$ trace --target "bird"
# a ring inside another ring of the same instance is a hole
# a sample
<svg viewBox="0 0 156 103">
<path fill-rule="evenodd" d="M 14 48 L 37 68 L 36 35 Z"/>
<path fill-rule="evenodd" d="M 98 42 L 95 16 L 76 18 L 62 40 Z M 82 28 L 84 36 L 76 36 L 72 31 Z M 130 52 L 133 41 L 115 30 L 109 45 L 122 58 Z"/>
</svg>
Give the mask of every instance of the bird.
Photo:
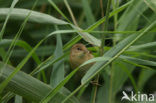
<svg viewBox="0 0 156 103">
<path fill-rule="evenodd" d="M 86 61 L 90 60 L 90 59 L 94 58 L 94 57 L 91 52 L 87 49 L 85 45 L 81 43 L 76 43 L 78 44 L 73 45 L 70 52 L 70 64 L 73 71 L 75 69 Z M 78 81 L 81 80 L 81 79 L 89 69 L 94 63 L 90 63 L 90 64 L 85 65 L 80 68 L 79 69 L 75 75 L 75 77 Z"/>
</svg>

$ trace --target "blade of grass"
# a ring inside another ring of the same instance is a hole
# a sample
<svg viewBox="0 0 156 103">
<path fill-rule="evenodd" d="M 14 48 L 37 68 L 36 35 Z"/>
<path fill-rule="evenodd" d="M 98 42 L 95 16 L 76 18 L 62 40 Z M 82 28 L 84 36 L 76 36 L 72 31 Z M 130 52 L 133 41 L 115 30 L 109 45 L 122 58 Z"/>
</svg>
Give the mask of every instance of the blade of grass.
<svg viewBox="0 0 156 103">
<path fill-rule="evenodd" d="M 131 73 L 132 72 L 128 72 L 130 71 L 125 67 L 126 66 L 121 64 L 123 63 L 118 63 L 118 64 L 121 68 L 124 72 L 125 70 L 125 72 L 128 76 L 131 81 L 132 84 L 134 88 L 136 94 L 138 91 L 138 89 L 134 78 Z"/>
<path fill-rule="evenodd" d="M 0 84 L 0 91 L 1 91 L 5 88 L 8 83 L 18 71 L 22 68 L 32 55 L 39 46 L 47 39 L 51 36 L 55 35 L 53 34 L 63 33 L 65 32 L 59 31 L 55 31 L 51 33 L 41 40 L 29 53 L 17 66 L 14 72 L 12 72 L 8 78 Z"/>
<path fill-rule="evenodd" d="M 53 55 L 48 58 L 35 68 L 31 73 L 31 75 L 33 75 L 41 71 L 42 70 L 43 70 L 52 65 L 54 65 L 52 64 L 60 60 L 69 54 L 68 52 L 66 53 L 62 56 L 58 58 L 55 60 L 53 59 Z M 77 36 L 71 40 L 66 44 L 64 45 L 63 50 L 65 51 L 70 48 L 70 47 L 81 39 L 80 35 Z"/>
<path fill-rule="evenodd" d="M 64 0 L 64 2 L 69 12 L 73 22 L 74 22 L 75 26 L 79 27 L 78 26 L 78 25 L 75 18 L 73 13 L 67 1 L 68 0 Z"/>
<path fill-rule="evenodd" d="M 22 97 L 18 95 L 16 95 L 15 98 L 15 103 L 22 103 Z"/>
<path fill-rule="evenodd" d="M 23 48 L 28 52 L 32 50 L 32 47 L 26 42 L 21 40 L 17 40 L 16 44 L 15 45 Z M 13 40 L 11 39 L 4 39 L 0 42 L 0 46 L 3 47 L 4 46 L 5 48 L 8 44 L 9 46 Z M 32 57 L 37 64 L 40 64 L 41 62 L 39 58 L 36 53 L 33 53 Z"/>
<path fill-rule="evenodd" d="M 71 22 L 65 15 L 57 6 L 52 0 L 48 0 L 48 2 L 61 14 L 70 24 Z"/>
<path fill-rule="evenodd" d="M 29 74 L 33 75 L 43 70 L 46 70 L 44 69 L 52 65 L 62 59 L 68 55 L 69 55 L 69 52 L 66 52 L 65 54 L 55 59 L 54 60 L 53 55 L 51 56 L 39 65 Z"/>
<path fill-rule="evenodd" d="M 151 42 L 147 43 L 138 45 L 131 46 L 128 50 L 129 51 L 134 51 L 147 50 L 151 49 L 156 46 L 156 42 Z"/>
<path fill-rule="evenodd" d="M 17 20 L 24 20 L 29 12 L 31 12 L 31 14 L 28 21 L 31 22 L 40 23 L 47 24 L 51 24 L 64 25 L 68 24 L 68 23 L 62 20 L 56 18 L 47 14 L 42 13 L 31 10 L 19 8 L 14 8 L 16 9 L 13 9 L 10 15 L 10 19 Z M 0 19 L 4 19 L 7 14 L 9 10 L 8 8 L 0 8 L 0 14 L 1 18 Z"/>
<path fill-rule="evenodd" d="M 109 17 L 110 13 L 110 9 L 112 0 L 108 0 L 107 3 L 106 13 L 105 17 L 105 21 L 103 25 L 103 31 L 107 31 L 108 29 Z M 101 36 L 101 40 L 102 42 L 100 48 L 100 55 L 101 57 L 104 53 L 105 40 L 106 34 L 102 34 Z M 111 75 L 110 82 L 110 88 L 109 99 L 109 103 L 111 103 L 112 95 L 111 96 L 112 88 L 112 84 L 111 86 L 112 82 L 113 70 L 113 68 L 111 68 L 111 73 L 110 77 Z M 95 92 L 94 90 L 95 94 L 96 97 L 97 92 L 96 94 L 97 89 L 97 85 L 95 88 Z M 97 78 L 97 82 L 98 84 L 99 75 L 95 78 Z M 95 99 L 93 99 L 93 103 L 95 103 Z"/>
<path fill-rule="evenodd" d="M 13 0 L 13 1 L 9 10 L 6 18 L 0 33 L 0 41 L 1 41 L 6 27 L 8 21 L 10 17 L 10 15 L 14 7 L 17 3 L 19 0 Z"/>
<path fill-rule="evenodd" d="M 142 67 L 141 68 L 153 71 L 153 70 L 156 71 L 150 67 L 145 66 L 143 65 L 137 64 L 134 62 L 129 60 L 123 59 L 121 60 L 127 63 L 131 64 L 138 67 Z"/>
<path fill-rule="evenodd" d="M 144 0 L 144 1 L 156 14 L 156 1 L 154 0 Z"/>
<path fill-rule="evenodd" d="M 61 89 L 63 85 L 68 82 L 71 77 L 80 69 L 78 68 L 75 69 L 67 76 L 65 78 L 61 83 L 58 83 L 60 84 L 56 86 L 58 87 L 56 87 L 51 91 L 48 93 L 48 95 L 43 98 L 40 103 L 46 103 L 52 99 L 60 89 L 60 87 Z"/>
<path fill-rule="evenodd" d="M 95 74 L 99 72 L 103 69 L 102 67 L 106 67 L 104 66 L 110 63 L 110 61 L 111 61 L 118 57 L 119 56 L 134 43 L 141 37 L 147 33 L 148 33 L 148 31 L 155 27 L 156 23 L 156 21 L 153 22 L 153 23 L 146 28 L 143 32 L 139 34 L 135 34 L 131 35 L 122 41 L 114 47 L 109 50 L 109 51 L 104 54 L 104 56 L 108 57 L 108 56 L 112 57 L 113 56 L 113 58 L 112 58 L 107 62 L 105 64 L 104 62 L 105 65 L 103 65 L 103 63 L 99 63 L 100 64 L 99 67 L 102 66 L 99 70 L 97 67 L 95 70 L 95 68 L 97 65 L 98 67 L 98 63 L 96 63 L 96 65 L 94 63 L 94 66 L 92 66 L 84 77 L 83 76 L 82 83 L 86 81 L 88 81 L 95 75 L 97 75 Z M 115 53 L 116 55 L 114 58 Z M 124 44 L 121 44 L 122 43 Z"/>
<path fill-rule="evenodd" d="M 30 11 L 27 15 L 26 19 L 25 19 L 20 28 L 13 40 L 10 46 L 6 56 L 8 56 L 4 58 L 5 65 L 6 64 L 7 64 L 11 55 L 17 41 L 17 40 L 20 36 L 28 20 L 31 13 Z M 10 76 L 0 84 L 0 95 L 2 93 L 4 89 L 12 78 L 21 68 L 18 69 L 18 68 L 11 74 L 10 75 Z M 39 0 L 36 0 L 32 8 L 33 10 L 36 5 L 38 1 Z M 0 71 L 2 72 L 5 70 L 3 70 L 5 66 L 4 64 L 4 67 L 0 68 Z"/>
<path fill-rule="evenodd" d="M 100 46 L 101 45 L 101 41 L 93 36 L 86 32 L 82 32 L 82 29 L 71 24 L 69 25 L 75 30 L 80 32 L 76 32 L 81 36 L 82 36 L 83 39 L 89 43 L 96 46 Z"/>
<path fill-rule="evenodd" d="M 146 84 L 150 77 L 151 78 L 155 73 L 155 72 L 151 70 L 145 69 L 144 69 L 140 72 L 138 81 L 137 86 L 139 89 L 139 91 L 143 91 L 144 85 L 146 85 Z"/>
<path fill-rule="evenodd" d="M 111 59 L 105 62 L 98 62 L 91 67 L 87 73 L 87 75 L 86 73 L 82 80 L 82 84 L 69 95 L 62 103 L 63 103 L 67 100 L 72 96 L 87 83 L 96 75 L 104 68 L 107 66 L 114 60 L 119 56 L 129 47 L 141 37 L 147 33 L 151 28 L 155 27 L 156 23 L 156 21 L 154 22 L 146 28 L 143 32 L 139 34 L 135 34 L 131 35 L 122 41 L 114 47 L 109 50 L 109 51 L 104 54 L 104 56 L 108 56 L 112 57 Z"/>
<path fill-rule="evenodd" d="M 120 58 L 123 59 L 130 60 L 128 61 L 133 61 L 135 63 L 142 65 L 155 66 L 156 66 L 156 62 L 148 60 L 141 59 L 132 57 L 126 56 L 121 55 Z"/>
<path fill-rule="evenodd" d="M 89 3 L 89 1 L 87 0 L 81 0 L 84 12 L 87 22 L 88 26 L 94 23 L 95 21 L 95 19 L 90 6 Z"/>
<path fill-rule="evenodd" d="M 62 57 L 62 59 L 58 61 L 55 63 L 54 63 L 50 78 L 50 84 L 52 87 L 56 87 L 64 78 L 65 71 L 64 70 L 64 60 Z M 61 57 L 59 56 L 63 56 L 62 43 L 61 35 L 59 34 L 56 35 L 57 40 L 56 43 L 56 48 L 54 54 L 55 59 Z M 55 26 L 56 30 L 58 30 L 58 28 L 59 27 Z"/>
<path fill-rule="evenodd" d="M 5 88 L 8 83 L 12 78 L 24 65 L 29 59 L 34 52 L 40 45 L 42 43 L 44 43 L 42 42 L 51 36 L 60 32 L 57 31 L 55 32 L 54 32 L 50 34 L 40 41 L 29 53 L 18 65 L 13 73 L 11 73 L 9 77 L 4 81 L 0 84 L 0 92 L 2 92 L 4 88 Z M 62 32 L 62 31 L 61 30 L 61 32 Z M 3 68 L 4 68 L 4 67 L 3 66 Z M 0 67 L 0 69 L 1 69 L 1 68 Z"/>
<path fill-rule="evenodd" d="M 109 18 L 113 16 L 117 13 L 121 12 L 122 11 L 129 6 L 132 2 L 132 0 L 122 6 L 118 8 L 115 8 L 117 9 L 111 12 Z M 96 28 L 105 21 L 105 17 L 102 18 L 87 28 L 86 31 L 91 31 L 95 29 Z"/>
<path fill-rule="evenodd" d="M 25 73 L 21 71 L 19 71 L 12 79 L 9 83 L 7 87 L 6 86 L 6 90 L 12 92 L 21 96 L 27 100 L 32 101 L 36 103 L 39 103 L 42 98 L 44 98 L 44 96 L 48 94 L 49 90 L 50 91 L 54 89 L 49 85 L 48 85 L 33 77 L 28 74 Z M 50 101 L 50 103 L 60 103 L 66 96 L 70 94 L 70 90 L 69 92 L 66 88 L 63 87 L 56 95 L 54 100 Z M 13 71 L 14 73 L 14 70 L 15 68 L 9 65 L 5 66 L 4 72 L 0 76 L 0 82 L 1 82 L 7 78 Z M 74 97 L 67 102 L 69 103 L 81 103 Z M 4 63 L 0 62 L 0 67 L 3 67 Z M 11 98 L 7 95 L 6 99 L 5 100 L 9 98 Z"/>
</svg>

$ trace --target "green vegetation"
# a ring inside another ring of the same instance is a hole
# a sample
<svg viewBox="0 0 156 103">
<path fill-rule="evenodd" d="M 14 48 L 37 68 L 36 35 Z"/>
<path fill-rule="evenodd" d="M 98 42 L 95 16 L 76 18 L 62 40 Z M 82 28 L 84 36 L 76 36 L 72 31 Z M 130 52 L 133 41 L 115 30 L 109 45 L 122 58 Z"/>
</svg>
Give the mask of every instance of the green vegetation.
<svg viewBox="0 0 156 103">
<path fill-rule="evenodd" d="M 156 90 L 156 48 L 155 50 L 156 44 L 156 1 L 154 0 L 0 0 L 0 103 L 125 103 L 129 103 L 127 100 L 121 101 L 123 91 L 129 94 L 132 90 L 135 93 L 155 94 Z M 69 57 L 70 49 L 75 43 L 81 43 L 85 44 L 95 57 L 95 58 L 88 61 L 73 70 L 70 69 Z M 81 80 L 81 83 L 76 84 L 72 81 L 73 77 L 80 67 L 91 62 L 96 62 L 84 76 Z M 98 84 L 90 83 L 94 81 Z"/>
</svg>

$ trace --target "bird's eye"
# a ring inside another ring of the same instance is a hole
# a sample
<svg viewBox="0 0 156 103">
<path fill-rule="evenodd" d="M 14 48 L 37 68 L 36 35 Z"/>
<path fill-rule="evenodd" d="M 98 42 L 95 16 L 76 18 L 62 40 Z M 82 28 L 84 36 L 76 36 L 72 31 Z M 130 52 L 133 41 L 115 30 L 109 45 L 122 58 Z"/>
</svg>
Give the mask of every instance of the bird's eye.
<svg viewBox="0 0 156 103">
<path fill-rule="evenodd" d="M 82 50 L 82 49 L 78 47 L 77 50 Z"/>
</svg>

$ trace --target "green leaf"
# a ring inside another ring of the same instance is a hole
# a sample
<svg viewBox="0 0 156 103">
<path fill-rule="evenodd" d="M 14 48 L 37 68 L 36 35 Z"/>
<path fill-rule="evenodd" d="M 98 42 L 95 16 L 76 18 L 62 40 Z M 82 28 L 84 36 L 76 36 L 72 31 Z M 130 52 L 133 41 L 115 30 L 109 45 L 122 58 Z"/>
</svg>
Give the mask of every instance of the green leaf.
<svg viewBox="0 0 156 103">
<path fill-rule="evenodd" d="M 0 55 L 3 61 L 6 55 L 6 53 L 4 49 L 2 48 L 0 48 Z"/>
<path fill-rule="evenodd" d="M 18 95 L 16 95 L 15 98 L 15 103 L 22 103 L 22 97 Z"/>
<path fill-rule="evenodd" d="M 50 84 L 52 87 L 56 87 L 64 78 L 65 71 L 64 70 L 64 59 L 59 60 L 58 62 L 54 63 L 51 74 L 50 80 Z M 57 38 L 56 47 L 54 54 L 54 57 L 55 59 L 58 58 L 63 55 L 62 41 L 61 36 L 60 34 L 57 34 L 56 37 Z M 58 28 L 56 25 L 56 30 L 58 30 Z"/>
<path fill-rule="evenodd" d="M 138 90 L 134 77 L 132 76 L 133 66 L 130 65 L 129 67 L 128 64 L 124 63 L 123 64 L 120 60 L 117 64 L 117 65 L 114 65 L 114 69 L 120 69 L 121 67 L 122 71 L 123 71 L 125 72 L 123 78 L 117 75 L 120 73 L 115 73 L 113 74 L 116 74 L 116 77 L 113 78 L 116 79 L 112 81 L 116 82 L 116 80 L 118 80 L 123 79 L 119 82 L 117 83 L 121 83 L 119 85 L 120 87 L 124 84 L 127 79 L 128 76 L 129 78 L 130 79 L 134 89 L 137 94 Z M 118 65 L 119 68 L 117 68 L 115 67 Z M 115 72 L 116 72 L 116 70 L 112 71 Z M 130 67 L 132 67 L 131 69 L 130 71 Z M 121 72 L 121 70 L 119 70 L 119 72 Z M 118 89 L 116 90 L 115 91 L 120 90 Z M 128 65 L 129 68 L 127 68 Z M 117 78 L 120 77 L 120 79 Z M 116 93 L 114 91 L 112 92 Z M 116 83 L 112 84 L 113 85 Z M 122 81 L 124 82 L 121 82 Z"/>
<path fill-rule="evenodd" d="M 156 42 L 150 42 L 148 43 L 137 45 L 132 46 L 127 50 L 130 51 L 137 51 L 144 50 L 145 51 L 150 49 L 150 50 L 155 48 L 152 48 L 156 46 Z"/>
<path fill-rule="evenodd" d="M 128 60 L 141 65 L 145 65 L 152 66 L 156 66 L 156 62 L 148 60 L 141 59 L 132 57 L 126 56 L 121 55 L 120 58 Z"/>
<path fill-rule="evenodd" d="M 51 55 L 54 51 L 52 50 L 54 50 L 54 46 L 48 45 L 43 45 L 45 46 L 41 46 L 38 48 L 37 49 L 35 53 L 38 57 L 42 56 L 41 57 L 43 56 L 47 56 Z M 24 48 L 20 49 L 22 48 L 18 49 L 15 49 L 12 54 L 12 58 L 16 57 L 14 58 L 19 57 L 20 57 L 24 58 L 26 54 L 27 55 L 28 54 L 27 50 L 23 50 L 26 48 L 22 49 Z M 35 63 L 37 61 L 33 58 L 34 59 Z M 32 56 L 33 57 L 33 54 Z M 38 63 L 37 62 L 37 64 L 38 64 Z"/>
<path fill-rule="evenodd" d="M 76 31 L 80 31 L 78 32 L 77 32 L 81 37 L 89 43 L 96 46 L 100 46 L 101 45 L 101 41 L 90 34 L 86 32 L 83 32 L 82 29 L 71 24 L 70 24 L 72 28 L 76 30 Z"/>
<path fill-rule="evenodd" d="M 70 21 L 65 15 L 57 6 L 52 0 L 48 0 L 48 2 L 61 14 L 70 24 L 71 22 Z"/>
<path fill-rule="evenodd" d="M 81 0 L 83 8 L 87 21 L 88 26 L 94 23 L 95 21 L 95 19 L 90 6 L 89 1 L 90 0 Z"/>
<path fill-rule="evenodd" d="M 85 75 L 82 80 L 82 84 L 87 82 L 88 81 L 96 75 L 105 67 L 119 56 L 127 49 L 135 42 L 141 37 L 144 35 L 150 30 L 154 27 L 155 27 L 156 23 L 156 21 L 154 22 L 143 31 L 142 33 L 138 34 L 134 34 L 129 36 L 122 41 L 112 48 L 102 56 L 105 57 L 110 57 L 111 59 L 107 61 L 102 62 L 98 62 L 91 67 Z"/>
<path fill-rule="evenodd" d="M 19 38 L 22 33 L 23 30 L 28 20 L 31 13 L 30 11 L 28 14 L 21 25 L 12 42 L 11 43 L 11 44 L 8 51 L 7 50 L 7 54 L 5 58 L 4 59 L 5 64 L 7 64 L 9 60 L 11 55 L 16 43 L 18 38 Z M 8 83 L 12 78 L 22 67 L 25 63 L 23 62 L 25 61 L 21 61 L 24 63 L 21 63 L 21 64 L 17 66 L 16 70 L 11 74 L 10 75 L 9 77 L 0 84 L 0 93 L 2 93 L 2 92 L 7 85 Z M 3 70 L 5 67 L 6 66 L 2 67 L 0 69 L 2 72 Z M 37 4 L 37 0 L 36 0 L 33 6 L 34 9 L 36 2 Z M 27 57 L 25 60 L 28 59 Z"/>
<path fill-rule="evenodd" d="M 9 83 L 7 87 L 6 86 L 6 90 L 13 92 L 31 101 L 33 101 L 39 103 L 41 99 L 43 99 L 45 95 L 46 95 L 50 92 L 49 91 L 53 90 L 53 88 L 51 86 L 44 83 L 31 76 L 30 75 L 25 73 L 21 71 L 19 71 L 12 79 Z M 0 62 L 0 67 L 3 67 L 5 65 L 5 69 L 4 69 L 3 73 L 1 70 L 0 75 L 0 82 L 1 82 L 7 78 L 8 78 L 8 76 L 13 72 L 15 68 L 14 68 L 8 65 L 6 65 L 4 63 Z M 50 103 L 60 103 L 66 96 L 70 94 L 70 93 L 67 89 L 63 87 L 54 97 L 56 99 L 51 100 Z M 79 103 L 77 99 L 74 97 L 73 97 L 67 102 L 70 103 Z"/>
<path fill-rule="evenodd" d="M 88 64 L 96 62 L 105 61 L 107 61 L 112 58 L 108 57 L 97 57 L 92 59 L 91 59 L 85 62 L 81 65 L 79 66 L 81 67 Z"/>
<path fill-rule="evenodd" d="M 10 18 L 13 19 L 20 20 L 24 20 L 28 13 L 31 12 L 31 14 L 28 20 L 28 21 L 40 23 L 52 24 L 63 25 L 70 24 L 68 23 L 64 21 L 51 16 L 43 13 L 38 12 L 25 9 L 13 9 L 13 10 L 10 15 Z M 93 36 L 88 33 L 81 32 L 79 31 L 83 31 L 81 29 L 71 24 L 70 25 L 77 31 L 78 31 L 77 33 L 81 36 L 82 36 L 83 39 L 92 44 L 98 46 L 100 45 L 100 40 L 99 40 Z M 7 16 L 7 11 L 10 9 L 6 8 L 2 8 L 1 7 L 0 12 L 1 19 L 5 18 L 6 14 Z M 70 31 L 73 32 L 75 31 Z M 63 30 L 62 31 L 63 33 Z"/>
<path fill-rule="evenodd" d="M 22 68 L 32 55 L 35 51 L 44 41 L 45 40 L 51 36 L 55 34 L 59 33 L 59 31 L 55 31 L 57 32 L 53 32 L 48 35 L 39 42 L 29 53 L 17 66 L 14 72 L 12 72 L 8 78 L 0 84 L 0 91 L 4 91 L 3 90 L 6 86 L 8 83 L 18 71 Z M 0 68 L 1 70 L 2 68 L 2 72 L 5 66 Z"/>
<path fill-rule="evenodd" d="M 156 26 L 156 21 L 155 21 L 150 25 L 143 31 L 141 32 L 143 33 L 138 34 L 134 34 L 129 36 L 123 40 L 119 43 L 104 54 L 103 57 L 111 57 L 111 59 L 107 61 L 99 62 L 95 63 L 87 72 L 83 78 L 81 80 L 81 85 L 76 89 L 66 98 L 65 99 L 64 101 L 63 99 L 63 103 L 66 101 L 72 96 L 79 90 L 87 83 L 102 70 L 106 67 L 113 61 L 117 58 L 127 49 L 133 44 L 140 38 L 153 28 Z"/>
<path fill-rule="evenodd" d="M 45 40 L 51 36 L 55 34 L 57 34 L 63 31 L 58 32 L 60 31 L 55 31 L 57 32 L 53 32 L 48 35 L 39 42 L 29 53 L 18 65 L 14 71 L 14 72 L 11 73 L 7 79 L 0 84 L 1 89 L 0 87 L 1 92 L 4 88 L 5 88 L 9 81 L 13 78 L 16 73 L 18 73 L 19 70 L 20 72 L 20 70 L 25 64 L 29 59 L 34 52 L 44 41 Z M 4 70 L 5 66 L 0 68 L 4 68 L 1 70 Z M 68 78 L 67 81 L 65 83 L 69 80 Z M 54 94 L 56 94 L 55 92 Z"/>
<path fill-rule="evenodd" d="M 17 46 L 19 46 L 23 48 L 28 52 L 29 52 L 33 49 L 32 48 L 29 44 L 24 41 L 20 40 L 16 40 L 18 41 L 14 44 Z M 14 40 L 8 39 L 2 39 L 4 40 L 0 41 L 0 45 L 1 47 L 5 47 L 9 46 L 12 42 Z M 41 62 L 39 58 L 35 52 L 34 54 L 33 52 L 32 57 L 37 64 L 40 64 Z"/>
<path fill-rule="evenodd" d="M 68 23 L 62 20 L 56 18 L 47 14 L 42 13 L 26 9 L 20 9 L 14 8 L 16 9 L 13 9 L 10 15 L 10 19 L 19 20 L 24 20 L 30 11 L 31 13 L 31 14 L 28 21 L 33 22 L 39 23 L 50 24 L 64 25 L 68 24 Z M 0 17 L 1 20 L 5 18 L 8 13 L 9 9 L 10 8 L 0 8 L 0 15 L 1 19 Z"/>
<path fill-rule="evenodd" d="M 132 2 L 132 1 L 129 2 L 120 7 L 115 9 L 115 10 L 110 13 L 109 17 L 111 17 L 118 13 L 122 11 L 129 6 Z M 88 27 L 86 31 L 91 31 L 95 29 L 96 28 L 105 21 L 105 17 L 102 18 L 90 26 Z"/>
<path fill-rule="evenodd" d="M 0 85 L 0 91 L 4 91 L 3 90 L 7 85 L 9 82 L 14 76 L 19 70 L 20 72 L 20 70 L 28 60 L 34 52 L 38 47 L 44 40 L 44 39 L 40 41 L 35 47 L 35 48 L 32 49 L 30 53 L 29 51 L 29 53 L 18 65 L 14 71 L 15 72 L 13 72 L 7 77 L 9 78 L 5 78 L 7 79 L 3 81 Z M 5 64 L 4 67 L 0 67 L 1 72 L 3 72 L 5 68 Z"/>
<path fill-rule="evenodd" d="M 103 103 L 104 100 L 106 103 L 109 103 L 109 95 L 110 81 L 110 75 L 106 72 L 102 71 L 104 72 L 101 72 L 101 75 L 102 77 L 105 81 L 104 85 L 100 86 L 97 93 L 97 103 Z M 111 69 L 109 67 L 106 68 Z"/>
<path fill-rule="evenodd" d="M 141 73 L 140 71 L 138 82 L 137 85 L 140 91 L 142 91 L 144 87 L 146 84 L 146 83 L 149 79 L 151 77 L 156 73 L 155 71 L 147 69 L 142 69 Z"/>
<path fill-rule="evenodd" d="M 109 90 L 111 94 L 112 95 L 108 95 L 112 97 L 109 98 L 113 98 L 114 101 L 116 97 L 116 95 L 121 89 L 119 88 L 123 88 L 122 87 L 128 78 L 130 78 L 132 85 L 135 89 L 135 91 L 137 91 L 136 82 L 135 83 L 134 78 L 131 73 L 133 72 L 135 66 L 128 63 L 124 62 L 119 59 L 118 59 L 114 61 L 113 64 L 113 68 L 112 73 L 113 71 L 112 76 L 112 84 L 110 86 Z"/>
<path fill-rule="evenodd" d="M 69 80 L 79 69 L 80 68 L 76 68 L 76 69 L 72 71 L 69 75 L 65 77 L 65 79 L 58 84 L 54 89 L 49 92 L 49 94 L 44 97 L 41 101 L 41 103 L 46 103 L 52 99 L 52 100 L 55 99 L 54 97 L 57 93 Z"/>
<path fill-rule="evenodd" d="M 119 20 L 118 23 L 119 26 L 117 27 L 117 31 L 134 30 L 132 31 L 137 30 L 138 25 L 140 17 L 144 11 L 148 8 L 145 4 L 143 0 L 131 0 L 132 2 L 130 6 L 129 4 L 129 6 L 126 10 L 122 15 Z M 115 41 L 119 41 L 121 39 L 130 35 L 132 34 L 126 35 L 120 34 L 116 34 L 115 37 Z"/>
<path fill-rule="evenodd" d="M 19 0 L 13 0 L 13 1 L 10 8 L 9 7 L 7 14 L 6 12 L 7 17 L 6 18 L 3 26 L 0 33 L 0 41 L 2 39 L 6 26 L 8 21 L 10 17 L 10 15 L 14 7 L 17 3 Z"/>
<path fill-rule="evenodd" d="M 66 52 L 65 54 L 55 59 L 54 59 L 53 55 L 51 56 L 40 64 L 30 73 L 33 75 L 43 70 L 44 70 L 55 63 L 62 59 L 68 55 L 69 55 L 69 52 Z"/>
<path fill-rule="evenodd" d="M 156 62 L 148 60 L 146 60 L 138 58 L 132 57 L 121 55 L 120 54 L 119 58 L 129 60 L 127 61 L 132 61 L 132 62 L 142 65 L 155 66 L 156 66 Z M 79 66 L 81 67 L 88 64 L 98 62 L 102 62 L 107 61 L 111 59 L 111 57 L 98 57 L 91 59 L 85 62 L 81 65 Z"/>
<path fill-rule="evenodd" d="M 156 14 L 156 1 L 154 0 L 144 0 L 144 1 Z"/>
</svg>

